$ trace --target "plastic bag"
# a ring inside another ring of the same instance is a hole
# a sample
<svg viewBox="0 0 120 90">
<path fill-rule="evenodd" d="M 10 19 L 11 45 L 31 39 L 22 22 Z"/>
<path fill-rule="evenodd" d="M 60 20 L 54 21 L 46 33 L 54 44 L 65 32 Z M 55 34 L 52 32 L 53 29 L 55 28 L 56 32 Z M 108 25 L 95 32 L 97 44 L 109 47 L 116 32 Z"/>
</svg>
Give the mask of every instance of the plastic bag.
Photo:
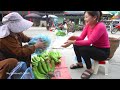
<svg viewBox="0 0 120 90">
<path fill-rule="evenodd" d="M 51 43 L 51 39 L 46 35 L 40 34 L 36 36 L 31 39 L 28 44 L 30 45 L 34 45 L 38 40 L 40 40 L 44 42 L 45 42 L 46 46 L 46 48 L 45 49 L 41 49 L 41 48 L 36 49 L 34 53 L 38 55 L 38 54 L 42 54 L 45 50 L 47 50 Z"/>
</svg>

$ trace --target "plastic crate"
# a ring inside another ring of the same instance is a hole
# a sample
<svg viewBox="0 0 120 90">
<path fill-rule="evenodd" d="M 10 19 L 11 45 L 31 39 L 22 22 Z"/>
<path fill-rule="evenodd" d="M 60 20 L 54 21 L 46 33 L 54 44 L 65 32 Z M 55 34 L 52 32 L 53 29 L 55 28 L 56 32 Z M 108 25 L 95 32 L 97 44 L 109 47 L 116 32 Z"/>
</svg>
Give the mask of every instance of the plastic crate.
<svg viewBox="0 0 120 90">
<path fill-rule="evenodd" d="M 22 62 L 18 62 L 17 66 L 10 72 L 8 78 L 6 79 L 20 79 L 24 72 L 26 71 L 27 67 L 26 63 L 21 61 Z"/>
<path fill-rule="evenodd" d="M 35 79 L 34 76 L 33 72 L 31 67 L 28 67 L 20 79 Z"/>
</svg>

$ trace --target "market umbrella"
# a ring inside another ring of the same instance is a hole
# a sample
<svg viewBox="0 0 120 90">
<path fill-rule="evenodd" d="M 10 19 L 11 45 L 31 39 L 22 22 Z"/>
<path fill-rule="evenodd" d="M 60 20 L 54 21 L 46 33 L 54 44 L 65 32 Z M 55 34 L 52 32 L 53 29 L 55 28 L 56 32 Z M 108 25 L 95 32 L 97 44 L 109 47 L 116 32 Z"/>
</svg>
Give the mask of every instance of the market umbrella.
<svg viewBox="0 0 120 90">
<path fill-rule="evenodd" d="M 33 13 L 31 13 L 25 16 L 27 18 L 41 18 L 41 16 L 37 14 Z"/>
<path fill-rule="evenodd" d="M 102 14 L 109 15 L 114 15 L 108 11 L 102 11 Z"/>
<path fill-rule="evenodd" d="M 55 15 L 48 15 L 48 18 L 51 18 L 49 17 L 54 18 L 59 18 Z M 46 18 L 47 16 L 46 15 L 41 18 Z"/>
</svg>

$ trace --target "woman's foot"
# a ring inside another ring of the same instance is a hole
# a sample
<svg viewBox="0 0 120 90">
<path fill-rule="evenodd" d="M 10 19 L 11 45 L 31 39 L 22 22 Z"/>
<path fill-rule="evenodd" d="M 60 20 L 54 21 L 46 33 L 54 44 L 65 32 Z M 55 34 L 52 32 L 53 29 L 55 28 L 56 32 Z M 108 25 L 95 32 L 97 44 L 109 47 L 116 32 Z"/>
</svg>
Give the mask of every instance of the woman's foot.
<svg viewBox="0 0 120 90">
<path fill-rule="evenodd" d="M 92 69 L 88 69 L 84 71 L 81 76 L 81 79 L 89 79 L 93 73 L 94 71 Z"/>
<path fill-rule="evenodd" d="M 81 63 L 75 63 L 77 64 L 73 64 L 70 66 L 70 70 L 71 69 L 83 68 L 83 64 Z"/>
</svg>

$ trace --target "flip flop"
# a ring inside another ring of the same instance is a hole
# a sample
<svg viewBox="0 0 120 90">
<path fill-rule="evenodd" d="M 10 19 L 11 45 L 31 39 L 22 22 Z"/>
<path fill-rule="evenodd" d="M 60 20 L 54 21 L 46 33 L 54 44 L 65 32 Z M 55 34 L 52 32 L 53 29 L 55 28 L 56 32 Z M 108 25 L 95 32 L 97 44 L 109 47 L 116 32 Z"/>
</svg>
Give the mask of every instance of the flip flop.
<svg viewBox="0 0 120 90">
<path fill-rule="evenodd" d="M 81 78 L 82 79 L 89 79 L 93 73 L 88 70 L 86 70 L 82 73 Z M 86 72 L 86 73 L 85 74 L 85 72 Z M 86 74 L 87 73 L 89 74 Z"/>
<path fill-rule="evenodd" d="M 71 69 L 83 68 L 83 66 L 80 66 L 80 65 L 76 63 L 77 64 L 73 64 L 70 66 L 70 70 Z"/>
</svg>

